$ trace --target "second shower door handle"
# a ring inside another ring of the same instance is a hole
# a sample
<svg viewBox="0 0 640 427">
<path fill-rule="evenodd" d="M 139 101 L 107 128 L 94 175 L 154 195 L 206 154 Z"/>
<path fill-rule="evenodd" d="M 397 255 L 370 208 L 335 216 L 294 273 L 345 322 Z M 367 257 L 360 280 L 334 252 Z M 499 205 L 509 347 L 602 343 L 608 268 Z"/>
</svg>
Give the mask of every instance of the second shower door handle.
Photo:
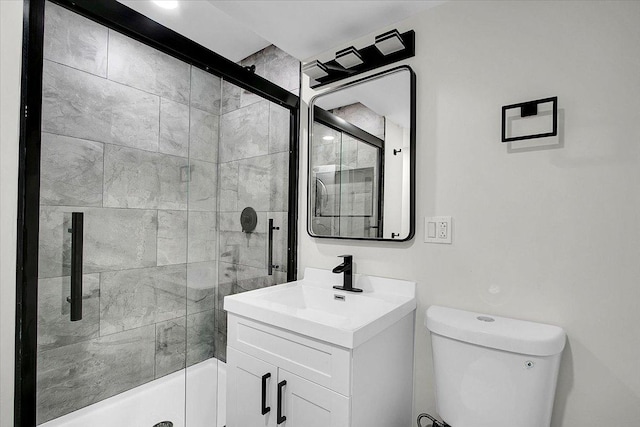
<svg viewBox="0 0 640 427">
<path fill-rule="evenodd" d="M 70 230 L 71 236 L 71 277 L 70 296 L 66 299 L 70 304 L 70 321 L 77 321 L 82 320 L 83 286 L 83 212 L 72 212 L 72 226 Z"/>
<path fill-rule="evenodd" d="M 281 227 L 274 227 L 273 222 L 274 224 L 274 219 L 269 219 L 268 224 L 268 263 L 267 267 L 268 271 L 268 275 L 273 275 L 273 268 L 279 268 L 279 265 L 273 264 L 273 230 L 279 230 Z"/>
<path fill-rule="evenodd" d="M 270 411 L 270 407 L 266 405 L 267 384 L 267 380 L 271 377 L 271 373 L 267 373 L 262 376 L 261 385 L 261 413 L 262 415 L 266 415 Z"/>
</svg>

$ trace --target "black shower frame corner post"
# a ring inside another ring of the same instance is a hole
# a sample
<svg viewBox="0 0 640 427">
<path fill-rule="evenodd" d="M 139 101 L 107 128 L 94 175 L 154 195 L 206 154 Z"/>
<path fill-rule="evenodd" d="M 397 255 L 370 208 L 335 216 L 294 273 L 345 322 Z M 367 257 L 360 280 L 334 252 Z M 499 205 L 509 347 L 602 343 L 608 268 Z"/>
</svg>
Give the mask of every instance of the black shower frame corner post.
<svg viewBox="0 0 640 427">
<path fill-rule="evenodd" d="M 14 426 L 36 426 L 36 369 L 38 278 L 39 199 L 40 189 L 40 145 L 44 24 L 45 0 L 23 0 L 23 22 L 20 124 L 17 230 L 16 276 L 15 372 Z"/>
<path fill-rule="evenodd" d="M 297 272 L 297 235 L 299 158 L 300 100 L 298 96 L 251 72 L 174 31 L 167 28 L 114 0 L 24 0 L 23 23 L 19 163 L 16 280 L 16 306 L 14 427 L 36 427 L 36 408 L 38 264 L 42 91 L 45 2 L 50 1 L 167 54 L 220 77 L 290 111 L 288 225 L 288 241 L 287 280 L 295 280 Z"/>
</svg>

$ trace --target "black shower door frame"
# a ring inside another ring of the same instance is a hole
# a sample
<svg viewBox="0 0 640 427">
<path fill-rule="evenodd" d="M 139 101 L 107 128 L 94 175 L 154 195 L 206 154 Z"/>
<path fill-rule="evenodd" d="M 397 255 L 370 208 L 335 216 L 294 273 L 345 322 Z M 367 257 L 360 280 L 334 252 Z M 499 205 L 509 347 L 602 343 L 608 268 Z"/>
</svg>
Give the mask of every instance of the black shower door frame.
<svg viewBox="0 0 640 427">
<path fill-rule="evenodd" d="M 19 154 L 17 270 L 16 285 L 16 338 L 14 427 L 36 427 L 36 361 L 37 339 L 38 263 L 40 176 L 42 91 L 45 0 L 24 0 L 22 58 L 20 138 Z M 163 26 L 114 0 L 48 0 L 158 50 L 224 79 L 290 111 L 290 117 L 287 280 L 295 280 L 297 273 L 297 233 L 299 162 L 300 101 L 299 97 L 174 31 Z"/>
</svg>

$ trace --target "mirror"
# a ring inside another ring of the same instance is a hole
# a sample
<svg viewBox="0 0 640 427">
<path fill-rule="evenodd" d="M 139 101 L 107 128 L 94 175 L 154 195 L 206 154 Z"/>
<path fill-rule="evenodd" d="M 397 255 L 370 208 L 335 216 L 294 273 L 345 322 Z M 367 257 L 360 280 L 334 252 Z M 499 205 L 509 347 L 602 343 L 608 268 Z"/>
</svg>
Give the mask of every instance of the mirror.
<svg viewBox="0 0 640 427">
<path fill-rule="evenodd" d="M 415 74 L 409 66 L 401 66 L 324 92 L 312 98 L 310 105 L 308 217 L 308 231 L 312 237 L 405 241 L 413 238 L 415 226 L 415 155 Z"/>
</svg>

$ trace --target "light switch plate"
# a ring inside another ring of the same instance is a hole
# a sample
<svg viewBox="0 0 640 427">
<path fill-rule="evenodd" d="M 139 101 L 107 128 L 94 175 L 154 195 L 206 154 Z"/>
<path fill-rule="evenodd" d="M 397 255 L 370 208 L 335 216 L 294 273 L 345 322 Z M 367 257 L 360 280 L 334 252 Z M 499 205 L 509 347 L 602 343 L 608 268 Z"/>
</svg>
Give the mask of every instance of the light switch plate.
<svg viewBox="0 0 640 427">
<path fill-rule="evenodd" d="M 425 217 L 425 236 L 424 241 L 429 243 L 452 244 L 452 220 L 451 216 L 439 216 L 437 217 Z"/>
</svg>

